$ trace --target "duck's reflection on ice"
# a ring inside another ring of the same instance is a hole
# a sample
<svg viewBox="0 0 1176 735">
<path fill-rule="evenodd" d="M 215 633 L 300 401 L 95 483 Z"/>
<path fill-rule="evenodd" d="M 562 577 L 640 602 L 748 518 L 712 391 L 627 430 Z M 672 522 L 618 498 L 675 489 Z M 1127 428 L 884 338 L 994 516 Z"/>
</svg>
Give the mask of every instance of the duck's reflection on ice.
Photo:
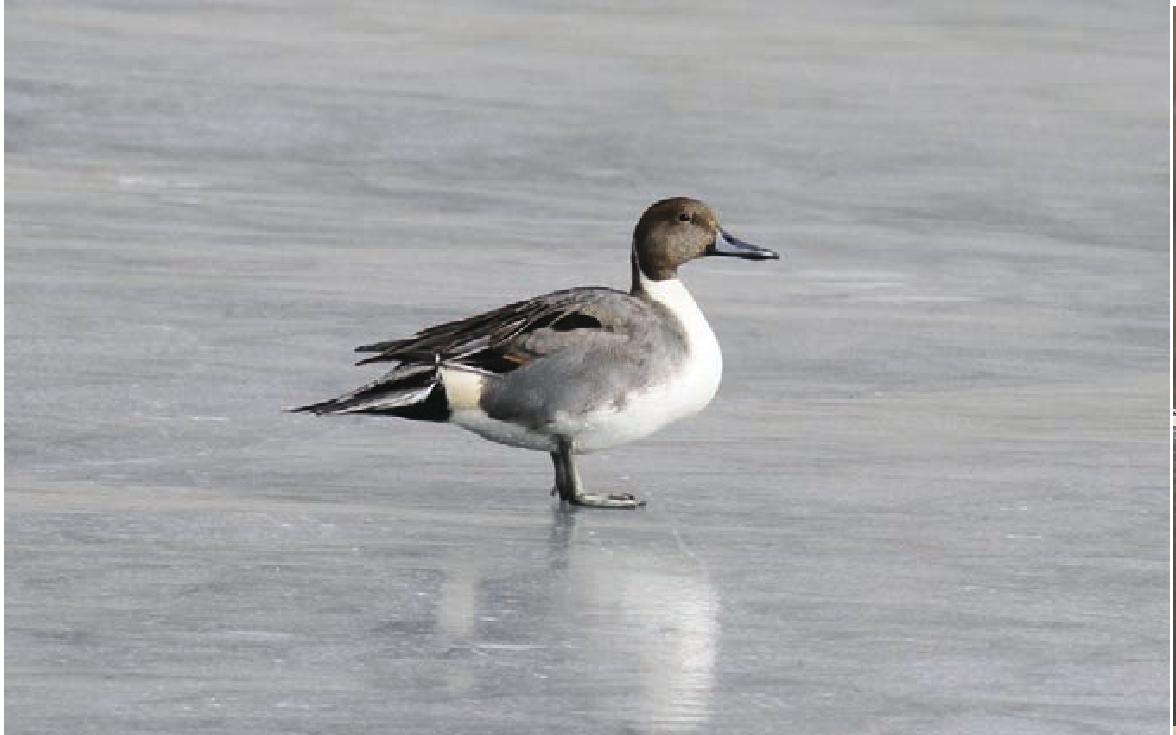
<svg viewBox="0 0 1176 735">
<path fill-rule="evenodd" d="M 561 590 L 558 613 L 583 620 L 588 657 L 603 671 L 617 670 L 616 661 L 627 661 L 623 669 L 634 677 L 637 715 L 645 724 L 668 730 L 688 730 L 707 721 L 717 653 L 719 599 L 704 571 L 691 559 L 681 553 L 675 541 L 662 537 L 656 545 L 617 549 L 599 540 L 605 532 L 577 537 L 576 515 L 562 513 L 555 521 L 552 549 L 555 556 L 564 555 L 570 583 Z"/>
<path fill-rule="evenodd" d="M 450 643 L 465 645 L 476 638 L 478 618 L 477 598 L 479 583 L 481 579 L 477 561 L 468 557 L 454 557 L 445 566 L 445 575 L 441 584 L 436 612 L 436 629 Z M 454 665 L 446 667 L 444 675 L 447 689 L 454 694 L 464 694 L 474 689 L 477 683 L 476 672 L 469 666 Z"/>
<path fill-rule="evenodd" d="M 676 539 L 635 543 L 627 533 L 624 547 L 604 541 L 616 528 L 607 527 L 594 533 L 578 525 L 574 514 L 558 513 L 554 519 L 545 558 L 534 558 L 513 571 L 502 569 L 502 559 L 450 558 L 435 610 L 437 631 L 454 644 L 479 655 L 453 660 L 445 681 L 453 693 L 495 688 L 483 679 L 503 673 L 486 660 L 508 658 L 535 675 L 535 687 L 591 720 L 597 717 L 621 718 L 643 728 L 670 731 L 691 731 L 708 721 L 717 653 L 719 598 L 703 570 L 677 547 Z"/>
</svg>

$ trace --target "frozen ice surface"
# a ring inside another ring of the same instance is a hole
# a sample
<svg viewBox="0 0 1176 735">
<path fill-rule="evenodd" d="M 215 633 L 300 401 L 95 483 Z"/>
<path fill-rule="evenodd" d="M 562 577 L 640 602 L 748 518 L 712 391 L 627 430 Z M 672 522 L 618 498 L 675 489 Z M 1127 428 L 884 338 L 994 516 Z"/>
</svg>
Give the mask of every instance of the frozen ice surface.
<svg viewBox="0 0 1176 735">
<path fill-rule="evenodd" d="M 593 3 L 572 9 L 535 3 L 171 3 L 8 3 L 6 179 L 7 725 L 18 733 L 579 733 L 667 731 L 730 733 L 1136 733 L 1167 726 L 1167 15 L 1138 3 Z M 594 488 L 638 491 L 651 500 L 644 512 L 555 512 L 548 458 L 492 445 L 450 427 L 284 415 L 279 409 L 351 388 L 374 372 L 350 367 L 350 347 L 543 291 L 585 283 L 625 284 L 631 222 L 650 200 L 679 193 L 707 198 L 733 233 L 785 252 L 781 263 L 693 263 L 684 274 L 719 332 L 728 368 L 718 400 L 703 414 L 642 443 L 585 459 L 585 478 Z"/>
</svg>

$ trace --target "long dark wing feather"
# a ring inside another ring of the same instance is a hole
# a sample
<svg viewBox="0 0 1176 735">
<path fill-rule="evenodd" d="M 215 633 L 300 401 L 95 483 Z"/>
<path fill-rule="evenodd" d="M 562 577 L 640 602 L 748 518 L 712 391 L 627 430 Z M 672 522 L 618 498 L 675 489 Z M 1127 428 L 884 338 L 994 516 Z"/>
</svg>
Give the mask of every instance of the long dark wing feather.
<svg viewBox="0 0 1176 735">
<path fill-rule="evenodd" d="M 600 332 L 614 331 L 618 325 L 609 319 L 609 311 L 601 306 L 618 298 L 629 299 L 628 294 L 603 287 L 569 289 L 506 305 L 485 313 L 423 329 L 409 338 L 385 341 L 357 347 L 356 352 L 377 352 L 374 356 L 363 359 L 358 364 L 395 361 L 408 362 L 453 362 L 473 364 L 490 361 L 496 366 L 495 372 L 502 372 L 535 359 L 536 346 L 525 338 L 540 329 L 563 331 L 574 329 L 588 329 Z"/>
</svg>

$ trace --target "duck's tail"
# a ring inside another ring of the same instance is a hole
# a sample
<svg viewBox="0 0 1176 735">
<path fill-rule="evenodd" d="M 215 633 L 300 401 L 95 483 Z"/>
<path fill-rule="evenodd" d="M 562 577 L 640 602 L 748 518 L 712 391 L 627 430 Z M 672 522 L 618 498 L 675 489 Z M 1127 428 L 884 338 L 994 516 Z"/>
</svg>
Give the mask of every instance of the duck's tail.
<svg viewBox="0 0 1176 735">
<path fill-rule="evenodd" d="M 340 414 L 375 414 L 430 421 L 447 421 L 451 413 L 444 387 L 441 381 L 439 369 L 436 365 L 409 364 L 399 366 L 371 383 L 339 397 L 289 410 L 293 412 L 313 413 L 317 415 Z"/>
</svg>

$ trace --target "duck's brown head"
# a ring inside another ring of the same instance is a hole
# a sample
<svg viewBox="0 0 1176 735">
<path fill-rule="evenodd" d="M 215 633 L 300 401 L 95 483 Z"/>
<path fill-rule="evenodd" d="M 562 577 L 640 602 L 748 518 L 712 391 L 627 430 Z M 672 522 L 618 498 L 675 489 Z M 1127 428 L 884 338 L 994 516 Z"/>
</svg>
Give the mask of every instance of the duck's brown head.
<svg viewBox="0 0 1176 735">
<path fill-rule="evenodd" d="M 638 277 L 638 270 L 647 279 L 659 281 L 675 278 L 679 266 L 693 259 L 706 256 L 729 256 L 755 260 L 778 259 L 778 253 L 740 240 L 731 235 L 720 226 L 717 216 L 709 206 L 699 200 L 682 197 L 675 197 L 656 202 L 645 211 L 635 227 L 633 238 L 634 286 Z"/>
</svg>

